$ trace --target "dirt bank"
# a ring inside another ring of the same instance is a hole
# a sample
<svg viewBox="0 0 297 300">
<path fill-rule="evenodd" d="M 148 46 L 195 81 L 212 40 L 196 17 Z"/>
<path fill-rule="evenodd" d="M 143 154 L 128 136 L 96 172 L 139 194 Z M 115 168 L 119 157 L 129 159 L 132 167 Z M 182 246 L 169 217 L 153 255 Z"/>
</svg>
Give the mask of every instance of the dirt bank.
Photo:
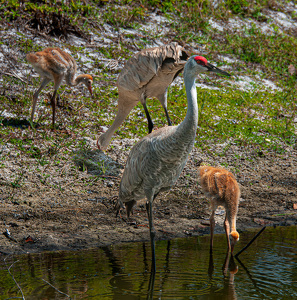
<svg viewBox="0 0 297 300">
<path fill-rule="evenodd" d="M 149 240 L 147 215 L 144 205 L 139 203 L 135 210 L 131 222 L 127 222 L 124 211 L 121 218 L 116 218 L 113 208 L 117 195 L 124 163 L 129 151 L 124 151 L 115 140 L 114 147 L 105 154 L 95 149 L 95 141 L 88 141 L 91 147 L 88 153 L 89 168 L 79 169 L 80 160 L 68 159 L 63 167 L 49 168 L 50 175 L 48 181 L 41 182 L 39 177 L 34 175 L 34 167 L 26 167 L 20 156 L 15 156 L 10 167 L 23 164 L 23 184 L 18 187 L 7 184 L 0 185 L 0 251 L 6 253 L 17 253 L 59 250 L 75 250 L 106 245 L 114 243 Z M 206 150 L 194 149 L 180 178 L 170 192 L 161 194 L 154 202 L 154 217 L 157 234 L 157 239 L 166 239 L 196 235 L 209 234 L 209 227 L 205 224 L 209 217 L 209 208 L 208 201 L 201 192 L 197 180 L 196 168 L 199 160 L 210 165 L 223 165 L 227 163 L 233 166 L 230 170 L 235 174 L 241 187 L 242 197 L 240 203 L 237 225 L 239 232 L 251 227 L 260 227 L 264 225 L 291 225 L 297 223 L 297 211 L 294 207 L 297 203 L 296 189 L 297 185 L 297 151 L 289 148 L 285 154 L 277 154 L 273 152 L 259 152 L 255 149 L 235 146 L 230 143 L 226 151 L 226 145 L 213 145 Z M 95 164 L 103 159 L 106 161 L 106 176 L 95 175 L 97 170 L 91 168 L 91 161 Z M 218 210 L 216 232 L 223 232 L 223 212 Z M 9 168 L 0 169 L 2 183 Z M 7 229 L 14 240 L 7 238 Z M 72 175 L 70 165 L 76 169 Z"/>
</svg>

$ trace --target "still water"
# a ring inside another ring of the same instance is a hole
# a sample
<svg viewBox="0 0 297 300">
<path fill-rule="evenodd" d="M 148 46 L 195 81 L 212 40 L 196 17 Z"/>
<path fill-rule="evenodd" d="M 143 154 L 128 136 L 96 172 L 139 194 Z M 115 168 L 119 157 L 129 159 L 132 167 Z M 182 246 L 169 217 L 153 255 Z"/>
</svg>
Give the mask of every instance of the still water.
<svg viewBox="0 0 297 300">
<path fill-rule="evenodd" d="M 226 256 L 226 241 L 224 235 L 215 235 L 213 256 L 209 252 L 209 236 L 195 237 L 165 241 L 157 241 L 156 246 L 157 271 L 155 277 L 150 274 L 151 263 L 150 243 L 129 243 L 77 252 L 58 252 L 8 257 L 5 264 L 0 257 L 0 299 L 5 299 L 22 296 L 20 291 L 7 269 L 12 264 L 10 271 L 23 292 L 25 299 L 92 299 L 132 299 L 262 299 L 297 299 L 297 230 L 295 225 L 290 227 L 267 228 L 250 247 L 239 256 L 240 261 Z M 241 232 L 240 241 L 236 244 L 235 253 L 244 247 L 253 237 L 257 231 Z M 149 286 L 154 287 L 149 292 Z"/>
</svg>

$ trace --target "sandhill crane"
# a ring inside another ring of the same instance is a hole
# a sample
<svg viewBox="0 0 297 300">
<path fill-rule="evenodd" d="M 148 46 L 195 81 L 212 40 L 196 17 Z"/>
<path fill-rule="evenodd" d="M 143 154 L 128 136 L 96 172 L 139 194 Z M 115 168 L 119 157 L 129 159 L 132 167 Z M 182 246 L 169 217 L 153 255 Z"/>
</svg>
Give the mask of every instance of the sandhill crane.
<svg viewBox="0 0 297 300">
<path fill-rule="evenodd" d="M 186 116 L 182 123 L 176 126 L 163 127 L 151 133 L 142 139 L 132 148 L 128 157 L 120 185 L 118 201 L 116 205 L 117 213 L 125 204 L 127 211 L 128 219 L 132 208 L 138 199 L 147 198 L 146 206 L 149 222 L 150 235 L 152 251 L 152 262 L 155 262 L 155 245 L 154 247 L 155 232 L 153 224 L 153 216 L 152 205 L 153 201 L 159 193 L 170 189 L 172 185 L 176 182 L 186 163 L 189 154 L 194 144 L 198 120 L 198 112 L 197 95 L 195 83 L 195 79 L 198 74 L 207 70 L 216 72 L 230 76 L 230 74 L 210 65 L 204 57 L 198 56 L 193 56 L 188 59 L 184 69 L 184 81 L 186 89 L 188 106 Z"/>
<path fill-rule="evenodd" d="M 33 121 L 34 114 L 38 96 L 41 91 L 50 81 L 54 81 L 54 92 L 51 98 L 51 103 L 53 111 L 52 121 L 53 127 L 55 122 L 56 93 L 61 84 L 64 78 L 68 86 L 75 86 L 81 83 L 85 85 L 88 89 L 92 97 L 93 96 L 92 89 L 92 85 L 93 79 L 91 75 L 87 74 L 82 74 L 74 78 L 77 70 L 77 65 L 73 57 L 66 52 L 58 48 L 47 48 L 42 51 L 33 53 L 28 53 L 26 56 L 28 62 L 31 63 L 36 72 L 41 76 L 42 80 L 41 84 L 38 90 L 36 90 L 33 96 L 33 103 L 31 115 L 31 121 Z"/>
<path fill-rule="evenodd" d="M 145 49 L 132 56 L 126 63 L 118 77 L 117 84 L 119 96 L 118 99 L 118 111 L 115 120 L 109 129 L 98 138 L 97 145 L 100 150 L 106 150 L 113 134 L 123 122 L 132 109 L 141 101 L 148 121 L 148 131 L 151 132 L 153 128 L 153 124 L 146 105 L 146 99 L 154 97 L 158 99 L 163 107 L 166 115 L 169 127 L 172 124 L 167 110 L 167 91 L 168 87 L 183 69 L 186 62 L 189 56 L 184 48 L 174 42 L 163 46 Z"/>
<path fill-rule="evenodd" d="M 224 206 L 226 214 L 224 224 L 226 236 L 227 237 L 228 249 L 232 254 L 234 247 L 235 243 L 239 240 L 239 234 L 236 230 L 236 220 L 240 195 L 240 191 L 239 186 L 233 174 L 223 168 L 220 168 L 208 166 L 201 166 L 198 171 L 202 190 L 205 194 L 210 199 L 211 207 L 212 212 L 210 218 L 211 240 L 210 248 L 212 252 L 213 244 L 213 238 L 215 223 L 214 217 L 215 211 L 218 206 Z"/>
</svg>

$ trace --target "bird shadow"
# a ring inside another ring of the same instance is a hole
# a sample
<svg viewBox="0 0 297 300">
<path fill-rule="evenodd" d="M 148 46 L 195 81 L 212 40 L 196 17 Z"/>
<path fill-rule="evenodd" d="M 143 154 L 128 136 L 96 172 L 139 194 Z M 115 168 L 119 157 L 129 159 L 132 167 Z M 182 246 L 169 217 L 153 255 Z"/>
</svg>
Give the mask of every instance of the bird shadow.
<svg viewBox="0 0 297 300">
<path fill-rule="evenodd" d="M 79 169 L 81 171 L 86 171 L 90 174 L 100 176 L 104 175 L 105 176 L 119 176 L 119 175 L 124 167 L 116 161 L 112 159 L 112 158 L 108 156 L 102 151 L 98 149 L 94 150 L 86 149 L 80 149 L 74 153 L 73 159 L 75 164 Z"/>
<path fill-rule="evenodd" d="M 27 128 L 31 126 L 30 122 L 26 119 L 21 119 L 14 117 L 5 117 L 4 119 L 0 121 L 1 126 L 8 127 L 22 128 L 21 129 Z"/>
</svg>

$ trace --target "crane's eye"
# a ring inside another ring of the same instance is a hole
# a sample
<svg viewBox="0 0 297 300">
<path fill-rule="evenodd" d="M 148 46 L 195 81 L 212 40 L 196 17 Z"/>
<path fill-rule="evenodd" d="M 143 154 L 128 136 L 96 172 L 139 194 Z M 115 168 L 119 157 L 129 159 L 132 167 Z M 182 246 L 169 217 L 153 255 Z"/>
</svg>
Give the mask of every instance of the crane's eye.
<svg viewBox="0 0 297 300">
<path fill-rule="evenodd" d="M 207 61 L 206 58 L 205 58 L 201 56 L 197 56 L 193 59 L 195 59 L 196 63 L 203 66 L 207 65 Z"/>
<path fill-rule="evenodd" d="M 205 63 L 201 60 L 197 60 L 196 62 L 201 65 L 205 65 Z"/>
</svg>

